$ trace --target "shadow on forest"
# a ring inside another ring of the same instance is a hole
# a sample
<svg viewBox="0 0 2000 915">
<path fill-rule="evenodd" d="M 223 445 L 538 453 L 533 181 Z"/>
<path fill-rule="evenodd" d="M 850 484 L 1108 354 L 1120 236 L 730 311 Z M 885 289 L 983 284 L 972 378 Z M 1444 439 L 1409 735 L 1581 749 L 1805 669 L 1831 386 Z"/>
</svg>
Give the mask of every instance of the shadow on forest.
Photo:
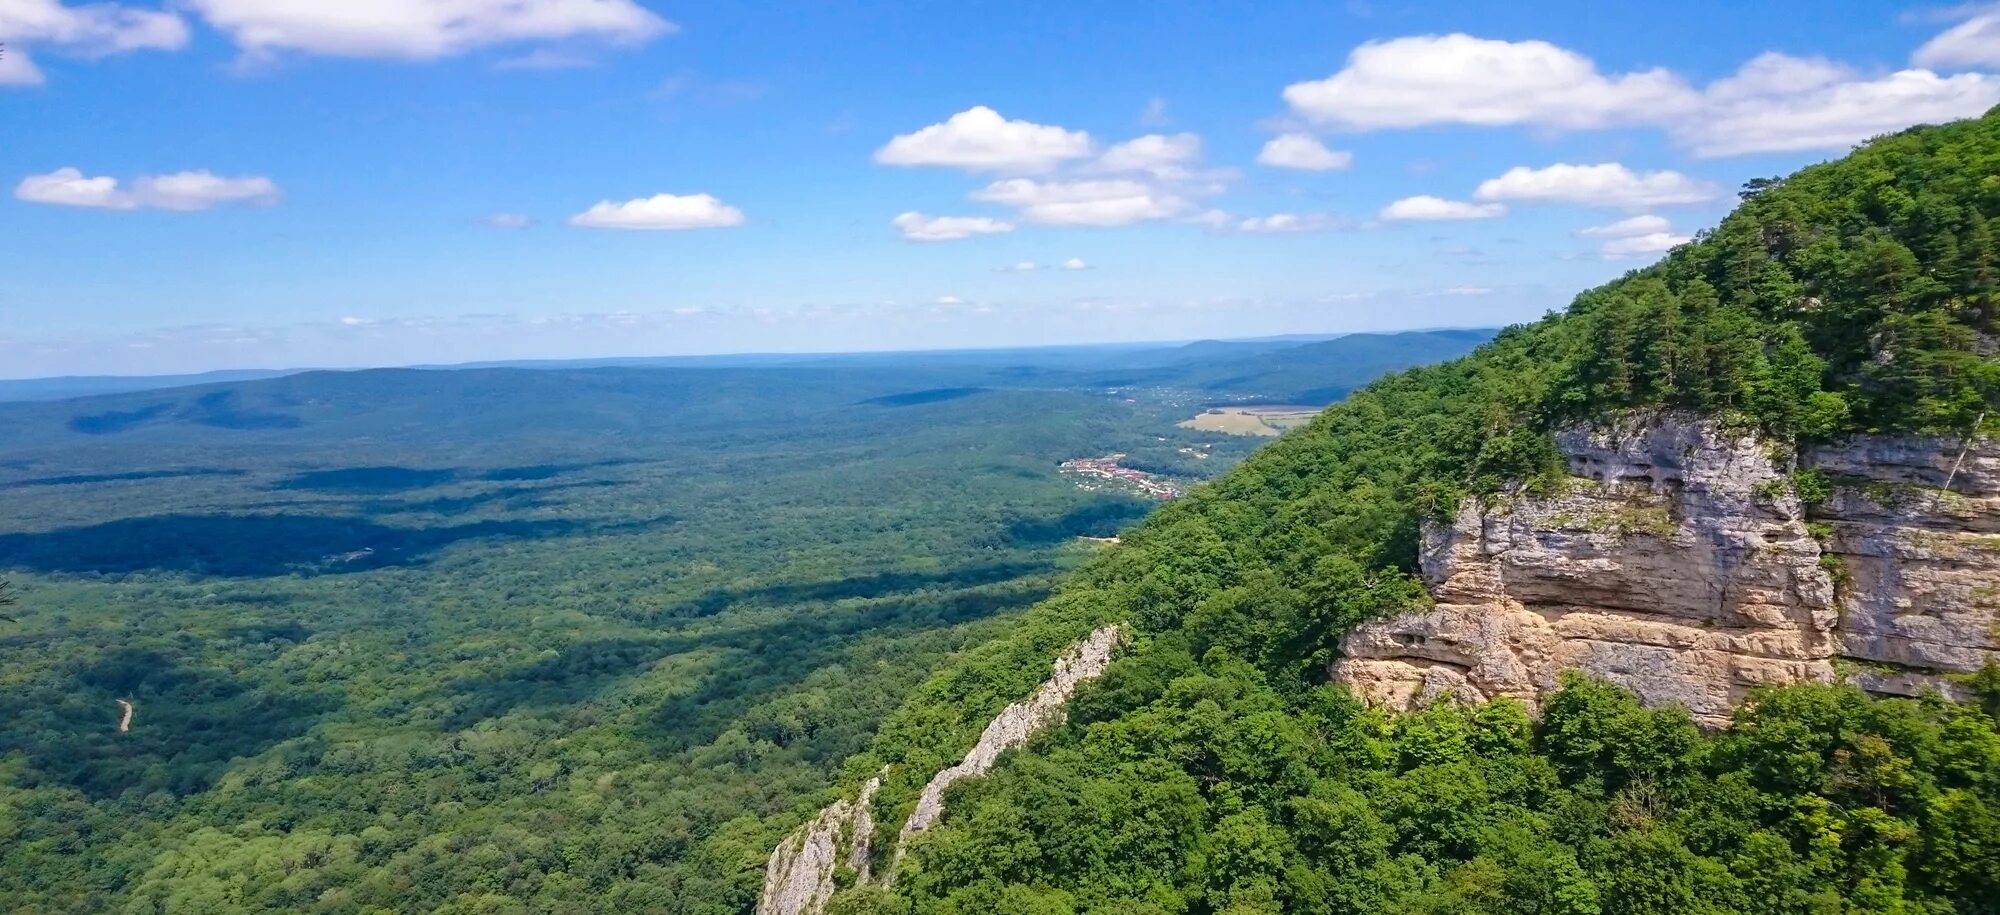
<svg viewBox="0 0 2000 915">
<path fill-rule="evenodd" d="M 172 403 L 159 403 L 128 411 L 114 411 L 74 417 L 66 424 L 71 431 L 89 435 L 107 435 L 127 431 L 157 420 L 174 421 L 233 430 L 295 429 L 305 425 L 303 420 L 291 414 L 245 408 L 238 403 L 238 391 L 231 389 L 205 394 L 177 411 Z"/>
<path fill-rule="evenodd" d="M 239 477 L 247 475 L 247 471 L 236 469 L 198 467 L 181 469 L 138 471 L 98 474 L 76 474 L 19 480 L 0 483 L 0 489 L 24 488 L 28 487 L 80 485 L 117 482 L 209 477 Z"/>
<path fill-rule="evenodd" d="M 1017 520 L 1009 525 L 1009 536 L 1016 544 L 1040 546 L 1066 541 L 1079 537 L 1108 537 L 1116 535 L 1129 525 L 1144 518 L 1152 511 L 1154 504 L 1130 499 L 1097 502 L 1075 509 L 1057 518 L 1032 518 Z"/>
<path fill-rule="evenodd" d="M 922 576 L 932 582 L 968 581 L 964 589 L 893 594 L 855 611 L 800 615 L 778 621 L 713 632 L 585 641 L 566 646 L 557 656 L 500 675 L 464 680 L 453 685 L 466 703 L 443 727 L 457 729 L 513 711 L 534 708 L 563 709 L 588 699 L 619 679 L 642 673 L 664 658 L 694 652 L 725 651 L 722 671 L 705 676 L 699 686 L 664 702 L 653 712 L 649 736 L 660 752 L 675 752 L 711 742 L 752 707 L 796 685 L 818 669 L 840 661 L 855 640 L 947 627 L 1028 606 L 1048 596 L 1047 582 L 1039 580 L 1008 588 L 991 585 L 1046 570 L 1047 566 L 1022 563 Z M 1002 569 L 1017 569 L 1019 573 L 986 578 Z"/>
<path fill-rule="evenodd" d="M 923 390 L 882 396 L 860 401 L 866 405 L 901 407 L 945 402 L 972 396 L 986 392 L 988 388 L 976 387 L 956 387 Z"/>
<path fill-rule="evenodd" d="M 857 598 L 870 599 L 919 590 L 956 589 L 994 583 L 1049 571 L 1053 566 L 1045 561 L 999 563 L 964 567 L 937 572 L 894 571 L 853 576 L 831 581 L 772 585 L 748 588 L 726 588 L 709 591 L 689 601 L 667 609 L 657 615 L 662 618 L 695 618 L 711 616 L 737 604 L 748 603 L 786 604 L 805 601 L 827 601 Z"/>
<path fill-rule="evenodd" d="M 247 515 L 206 515 L 178 514 L 135 518 L 45 532 L 0 534 L 0 566 L 44 573 L 123 573 L 143 571 L 170 571 L 222 577 L 257 577 L 291 573 L 332 574 L 420 564 L 442 548 L 465 541 L 482 539 L 535 540 L 589 534 L 630 532 L 673 523 L 672 517 L 612 524 L 562 519 L 490 521 L 431 527 L 394 527 L 354 517 L 275 514 Z"/>
<path fill-rule="evenodd" d="M 211 787 L 235 758 L 253 756 L 276 743 L 303 734 L 323 715 L 340 705 L 337 696 L 301 690 L 280 692 L 257 689 L 224 670 L 187 666 L 169 649 L 122 648 L 67 663 L 58 677 L 0 701 L 0 754 L 21 751 L 41 775 L 102 799 L 135 789 L 190 794 Z M 132 700 L 136 710 L 130 733 L 117 733 L 118 699 Z"/>
<path fill-rule="evenodd" d="M 640 463 L 630 459 L 611 459 L 599 461 L 569 464 L 545 464 L 497 468 L 420 468 L 401 466 L 375 466 L 339 468 L 301 472 L 270 485 L 272 489 L 354 494 L 404 492 L 460 482 L 537 482 L 587 470 Z"/>
</svg>

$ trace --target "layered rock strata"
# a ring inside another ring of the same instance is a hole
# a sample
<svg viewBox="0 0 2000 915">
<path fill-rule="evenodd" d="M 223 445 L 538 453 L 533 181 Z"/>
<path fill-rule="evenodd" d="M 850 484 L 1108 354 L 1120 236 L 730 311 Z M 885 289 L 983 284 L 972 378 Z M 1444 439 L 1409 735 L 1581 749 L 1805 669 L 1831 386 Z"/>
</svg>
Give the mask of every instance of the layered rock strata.
<svg viewBox="0 0 2000 915">
<path fill-rule="evenodd" d="M 1632 418 L 1612 428 L 1567 428 L 1556 436 L 1574 475 L 1559 493 L 1469 500 L 1449 523 L 1428 525 L 1419 561 L 1437 604 L 1430 610 L 1361 626 L 1344 640 L 1334 677 L 1370 700 L 1403 710 L 1448 694 L 1469 702 L 1509 696 L 1535 705 L 1568 668 L 1624 684 L 1652 705 L 1685 705 L 1703 724 L 1720 725 L 1754 686 L 1852 677 L 1869 690 L 1900 693 L 1952 687 L 1944 674 L 1974 670 L 1995 654 L 2000 577 L 2000 446 L 1992 441 L 1867 438 L 1811 450 L 1797 462 L 1752 435 L 1727 432 L 1710 420 L 1670 414 Z M 1808 510 L 1791 485 L 1799 462 L 1831 483 L 1829 497 Z"/>
</svg>

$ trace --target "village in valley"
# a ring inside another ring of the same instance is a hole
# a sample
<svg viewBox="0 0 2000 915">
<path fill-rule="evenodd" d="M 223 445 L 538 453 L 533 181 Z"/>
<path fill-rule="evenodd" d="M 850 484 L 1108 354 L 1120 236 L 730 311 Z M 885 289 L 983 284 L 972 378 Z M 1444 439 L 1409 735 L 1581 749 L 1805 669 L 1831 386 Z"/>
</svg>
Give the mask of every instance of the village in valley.
<svg viewBox="0 0 2000 915">
<path fill-rule="evenodd" d="M 1089 491 L 1105 491 L 1124 492 L 1165 501 L 1179 498 L 1184 492 L 1178 486 L 1156 475 L 1123 466 L 1118 463 L 1127 456 L 1121 453 L 1098 458 L 1077 458 L 1061 462 L 1060 473 L 1076 479 L 1077 487 Z"/>
</svg>

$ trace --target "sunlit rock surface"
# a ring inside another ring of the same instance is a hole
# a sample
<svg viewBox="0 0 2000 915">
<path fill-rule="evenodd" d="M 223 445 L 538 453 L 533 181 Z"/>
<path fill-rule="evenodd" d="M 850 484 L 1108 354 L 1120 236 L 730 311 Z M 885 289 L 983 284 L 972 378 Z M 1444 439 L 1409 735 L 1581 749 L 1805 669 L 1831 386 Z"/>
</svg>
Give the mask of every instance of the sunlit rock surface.
<svg viewBox="0 0 2000 915">
<path fill-rule="evenodd" d="M 1334 677 L 1372 701 L 1405 710 L 1447 694 L 1472 702 L 1506 695 L 1536 705 L 1565 669 L 1579 669 L 1622 684 L 1653 705 L 1683 704 L 1704 724 L 1719 725 L 1756 685 L 1850 678 L 1868 689 L 1896 694 L 1951 688 L 1944 674 L 1975 670 L 1995 653 L 2000 587 L 2000 445 L 1988 440 L 1862 438 L 1809 451 L 1801 461 L 1831 481 L 1831 497 L 1808 510 L 1789 486 L 1792 459 L 1751 434 L 1726 432 L 1712 420 L 1669 414 L 1633 418 L 1611 429 L 1571 428 L 1557 435 L 1574 477 L 1559 493 L 1469 500 L 1450 523 L 1428 527 L 1420 563 L 1437 604 L 1433 610 L 1365 625 L 1346 637 Z M 1964 458 L 1949 491 L 1939 491 L 1963 450 Z"/>
</svg>

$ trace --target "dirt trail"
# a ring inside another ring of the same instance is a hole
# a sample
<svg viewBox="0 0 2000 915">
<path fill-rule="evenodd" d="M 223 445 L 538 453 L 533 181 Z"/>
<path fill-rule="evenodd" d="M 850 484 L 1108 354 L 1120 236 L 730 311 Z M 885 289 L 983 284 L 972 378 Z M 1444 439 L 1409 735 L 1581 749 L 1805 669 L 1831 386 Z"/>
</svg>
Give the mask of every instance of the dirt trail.
<svg viewBox="0 0 2000 915">
<path fill-rule="evenodd" d="M 134 712 L 134 707 L 132 703 L 123 699 L 119 699 L 115 702 L 122 708 L 122 716 L 118 726 L 118 732 L 123 733 L 128 732 Z"/>
</svg>

